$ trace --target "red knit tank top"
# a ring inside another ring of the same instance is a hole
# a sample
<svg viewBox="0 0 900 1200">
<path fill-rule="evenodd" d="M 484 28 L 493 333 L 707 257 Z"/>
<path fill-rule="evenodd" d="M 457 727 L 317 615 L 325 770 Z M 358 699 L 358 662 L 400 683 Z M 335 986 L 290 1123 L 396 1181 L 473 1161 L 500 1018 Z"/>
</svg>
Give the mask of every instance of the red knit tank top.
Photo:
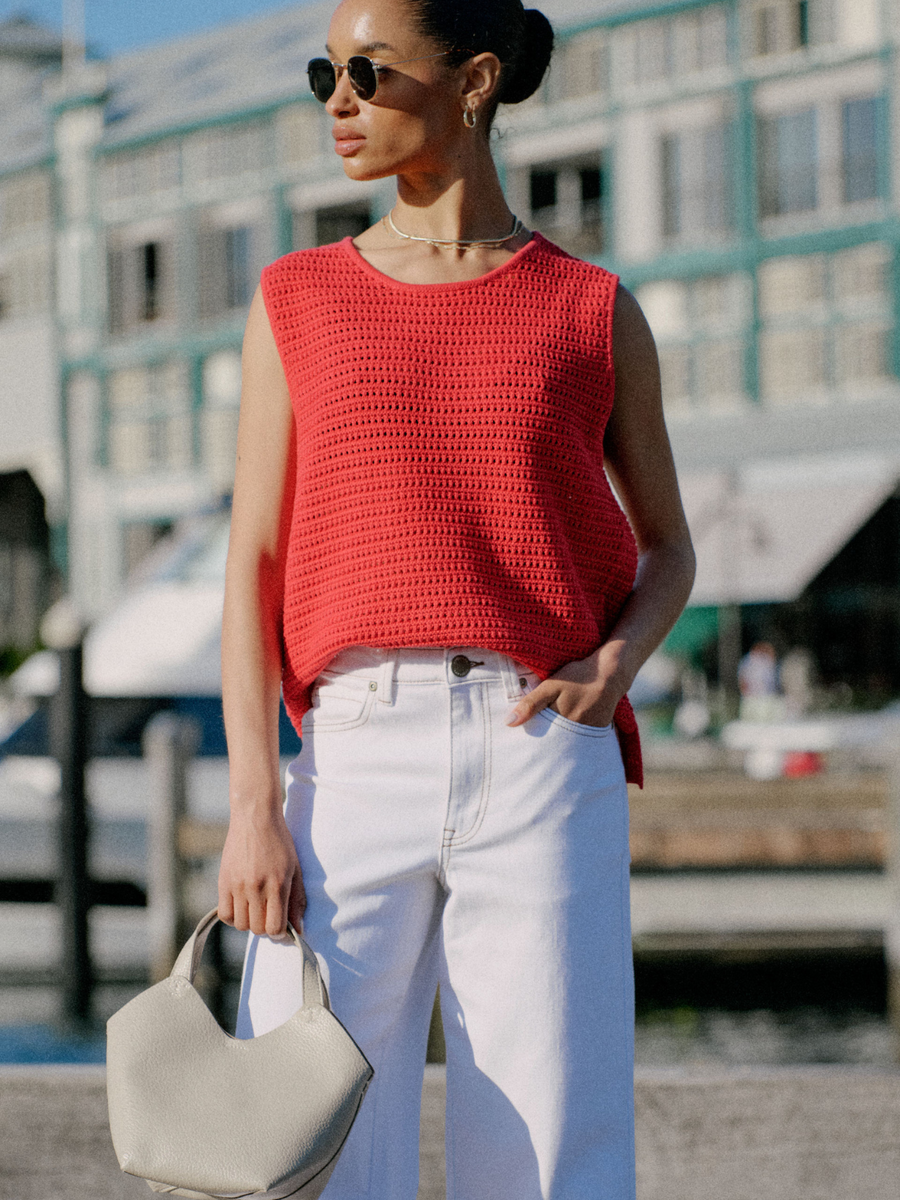
<svg viewBox="0 0 900 1200">
<path fill-rule="evenodd" d="M 287 555 L 283 620 L 285 704 L 298 732 L 313 681 L 333 656 L 344 647 L 476 646 L 507 654 L 544 678 L 567 662 L 587 657 L 606 639 L 633 585 L 638 556 L 633 535 L 603 470 L 603 436 L 614 398 L 611 333 L 617 278 L 537 236 L 494 271 L 471 281 L 431 285 L 404 284 L 382 274 L 365 261 L 350 241 L 289 254 L 263 270 L 262 292 L 289 386 L 295 420 L 297 459 L 296 489 Z M 640 747 L 633 713 L 626 697 L 615 716 L 629 781 L 641 780 Z"/>
</svg>

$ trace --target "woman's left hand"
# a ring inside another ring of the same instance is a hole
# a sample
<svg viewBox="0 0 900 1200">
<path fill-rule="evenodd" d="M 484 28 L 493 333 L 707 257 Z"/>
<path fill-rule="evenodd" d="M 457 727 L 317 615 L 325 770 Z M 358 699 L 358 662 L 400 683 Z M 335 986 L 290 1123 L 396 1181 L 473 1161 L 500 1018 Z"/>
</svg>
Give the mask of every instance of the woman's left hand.
<svg viewBox="0 0 900 1200">
<path fill-rule="evenodd" d="M 510 726 L 522 725 L 542 709 L 549 707 L 561 715 L 577 723 L 597 727 L 609 725 L 612 721 L 617 704 L 632 681 L 622 672 L 619 660 L 622 644 L 608 643 L 588 658 L 568 663 L 517 702 L 508 720 Z"/>
</svg>

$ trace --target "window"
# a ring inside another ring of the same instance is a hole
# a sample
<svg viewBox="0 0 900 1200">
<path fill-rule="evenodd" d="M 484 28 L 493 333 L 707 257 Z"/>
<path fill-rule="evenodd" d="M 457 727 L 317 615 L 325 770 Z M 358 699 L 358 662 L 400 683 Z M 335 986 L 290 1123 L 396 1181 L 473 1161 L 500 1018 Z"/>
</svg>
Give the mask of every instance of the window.
<svg viewBox="0 0 900 1200">
<path fill-rule="evenodd" d="M 726 66 L 729 60 L 728 15 L 724 4 L 713 4 L 681 14 L 625 23 L 613 35 L 610 58 L 617 85 L 626 88 L 672 80 Z"/>
<path fill-rule="evenodd" d="M 883 109 L 882 97 L 870 97 L 844 101 L 842 105 L 842 190 L 844 203 L 851 203 L 876 199 L 882 195 L 879 148 Z"/>
<path fill-rule="evenodd" d="M 732 227 L 731 126 L 719 125 L 711 127 L 689 130 L 665 137 L 662 142 L 663 210 L 664 235 L 669 238 L 689 240 L 716 233 L 724 233 Z"/>
<path fill-rule="evenodd" d="M 845 220 L 841 206 L 877 201 L 885 195 L 887 183 L 885 165 L 885 102 L 882 95 L 827 99 L 814 108 L 758 118 L 758 144 L 759 211 L 762 218 L 805 213 L 836 220 Z M 863 212 L 859 219 L 871 215 Z"/>
<path fill-rule="evenodd" d="M 849 400 L 883 389 L 889 378 L 887 349 L 891 325 L 889 283 L 890 251 L 878 243 L 869 243 L 831 255 L 820 254 L 774 258 L 762 264 L 758 273 L 761 326 L 760 342 L 760 386 L 762 398 L 771 403 L 824 402 L 836 393 Z"/>
<path fill-rule="evenodd" d="M 241 382 L 241 357 L 238 349 L 219 351 L 209 356 L 203 364 L 203 409 L 202 432 L 204 466 L 211 480 L 221 493 L 229 493 L 233 488 Z"/>
<path fill-rule="evenodd" d="M 331 244 L 348 236 L 357 237 L 372 224 L 372 214 L 368 203 L 356 203 L 295 212 L 293 220 L 293 248 L 300 249 Z"/>
<path fill-rule="evenodd" d="M 159 365 L 134 367 L 114 372 L 108 380 L 109 419 L 106 457 L 111 470 L 123 475 L 134 475 L 163 470 L 187 470 L 194 462 L 192 405 L 189 370 L 185 362 L 171 361 Z"/>
<path fill-rule="evenodd" d="M 229 308 L 248 306 L 252 298 L 251 262 L 250 257 L 251 231 L 248 227 L 225 230 L 226 290 L 226 303 Z"/>
<path fill-rule="evenodd" d="M 588 256 L 599 253 L 603 247 L 603 217 L 604 181 L 602 163 L 597 159 L 588 159 L 536 167 L 530 171 L 528 189 L 532 224 L 542 232 L 571 253 Z"/>
<path fill-rule="evenodd" d="M 778 7 L 773 4 L 768 4 L 759 8 L 755 14 L 755 53 L 763 56 L 772 54 L 776 52 L 780 44 L 779 13 Z"/>
<path fill-rule="evenodd" d="M 317 210 L 315 220 L 317 245 L 327 245 L 341 240 L 347 237 L 358 237 L 371 223 L 371 215 L 368 207 L 343 206 Z"/>
<path fill-rule="evenodd" d="M 111 244 L 108 251 L 109 324 L 112 333 L 122 333 L 168 316 L 169 304 L 168 272 L 171 258 L 169 246 L 161 240 L 151 240 L 132 245 Z"/>
<path fill-rule="evenodd" d="M 719 68 L 728 65 L 729 59 L 727 14 L 723 6 L 715 5 L 680 15 L 673 20 L 674 57 L 677 71 L 692 73 Z"/>
<path fill-rule="evenodd" d="M 530 204 L 532 215 L 538 219 L 549 210 L 555 210 L 557 202 L 557 172 L 552 170 L 536 170 L 530 174 Z"/>
<path fill-rule="evenodd" d="M 160 243 L 152 242 L 138 248 L 140 298 L 139 311 L 139 319 L 145 321 L 153 321 L 160 315 L 161 303 L 161 260 L 162 256 Z"/>
<path fill-rule="evenodd" d="M 555 52 L 550 77 L 551 93 L 554 99 L 561 100 L 583 98 L 605 94 L 609 88 L 609 44 L 604 31 L 590 30 L 564 41 Z"/>
<path fill-rule="evenodd" d="M 759 125 L 759 156 L 760 210 L 762 217 L 814 210 L 818 204 L 818 161 L 817 112 L 813 108 L 761 119 Z"/>
<path fill-rule="evenodd" d="M 745 275 L 703 276 L 689 281 L 665 280 L 645 285 L 636 293 L 657 341 L 662 376 L 664 406 L 669 414 L 734 408 L 746 399 L 745 362 L 750 307 L 750 281 Z"/>
<path fill-rule="evenodd" d="M 246 225 L 220 228 L 208 227 L 200 231 L 200 315 L 204 318 L 219 316 L 248 306 L 252 298 L 255 282 L 253 250 L 254 230 Z"/>
<path fill-rule="evenodd" d="M 813 45 L 829 43 L 834 40 L 834 0 L 762 0 L 752 7 L 750 17 L 751 53 L 760 57 L 790 53 Z"/>
</svg>

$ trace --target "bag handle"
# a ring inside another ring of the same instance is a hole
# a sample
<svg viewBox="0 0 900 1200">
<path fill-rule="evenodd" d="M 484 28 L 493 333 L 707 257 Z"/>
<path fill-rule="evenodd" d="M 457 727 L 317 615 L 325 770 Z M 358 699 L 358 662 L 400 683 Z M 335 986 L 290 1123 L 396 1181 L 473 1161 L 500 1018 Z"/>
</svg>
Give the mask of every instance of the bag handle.
<svg viewBox="0 0 900 1200">
<path fill-rule="evenodd" d="M 303 1008 L 317 1003 L 330 1011 L 330 1003 L 316 955 L 289 921 L 287 927 L 288 933 L 304 957 L 303 980 Z M 170 973 L 171 976 L 183 976 L 192 986 L 209 933 L 219 919 L 217 909 L 213 909 L 201 919 L 195 930 L 180 952 Z"/>
</svg>

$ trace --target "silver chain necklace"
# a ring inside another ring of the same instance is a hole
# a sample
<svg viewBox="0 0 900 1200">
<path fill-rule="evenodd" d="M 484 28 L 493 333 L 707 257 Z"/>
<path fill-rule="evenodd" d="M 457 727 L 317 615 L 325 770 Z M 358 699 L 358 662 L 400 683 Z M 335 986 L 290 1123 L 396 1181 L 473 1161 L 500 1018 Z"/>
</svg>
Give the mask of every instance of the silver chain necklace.
<svg viewBox="0 0 900 1200">
<path fill-rule="evenodd" d="M 458 248 L 464 251 L 473 248 L 488 247 L 492 248 L 497 247 L 513 239 L 524 229 L 524 225 L 518 217 L 513 216 L 513 227 L 511 232 L 504 236 L 492 239 L 467 240 L 457 239 L 438 239 L 408 234 L 398 229 L 394 223 L 390 210 L 383 219 L 392 232 L 402 239 L 425 243 L 432 246 L 446 246 Z"/>
</svg>

